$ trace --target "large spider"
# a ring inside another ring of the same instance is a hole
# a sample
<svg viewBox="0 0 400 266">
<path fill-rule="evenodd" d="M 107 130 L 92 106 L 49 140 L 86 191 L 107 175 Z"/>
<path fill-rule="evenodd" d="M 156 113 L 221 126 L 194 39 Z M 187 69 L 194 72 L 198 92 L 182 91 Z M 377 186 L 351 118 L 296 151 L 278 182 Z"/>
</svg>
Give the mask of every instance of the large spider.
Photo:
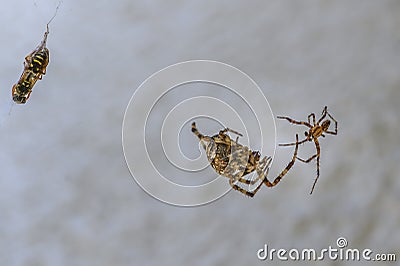
<svg viewBox="0 0 400 266">
<path fill-rule="evenodd" d="M 214 170 L 219 174 L 229 178 L 229 183 L 232 188 L 248 196 L 253 197 L 258 191 L 263 183 L 268 187 L 272 187 L 278 184 L 281 179 L 294 164 L 297 154 L 297 143 L 292 160 L 282 172 L 272 183 L 268 181 L 267 177 L 272 159 L 271 157 L 265 157 L 260 160 L 260 153 L 257 151 L 251 151 L 249 148 L 238 143 L 238 138 L 243 134 L 228 128 L 223 129 L 217 134 L 211 137 L 202 135 L 197 129 L 194 121 L 192 124 L 192 131 L 199 139 L 203 147 L 206 151 L 207 158 Z M 259 184 L 253 189 L 245 189 L 238 185 L 238 181 L 243 184 L 253 185 L 259 182 Z M 247 179 L 243 177 L 254 171 L 256 171 L 258 176 L 252 180 Z M 235 141 L 233 140 L 225 133 L 230 132 L 238 135 Z M 296 143 L 298 142 L 298 137 L 296 134 Z"/>
<path fill-rule="evenodd" d="M 279 146 L 287 146 L 296 145 L 296 150 L 298 145 L 302 144 L 307 141 L 313 141 L 315 145 L 316 149 L 316 153 L 309 158 L 305 160 L 298 157 L 295 157 L 299 160 L 305 163 L 310 163 L 315 157 L 317 161 L 317 176 L 313 184 L 310 194 L 312 194 L 316 183 L 319 177 L 320 159 L 320 145 L 318 139 L 320 136 L 325 137 L 324 133 L 333 135 L 337 135 L 337 122 L 328 111 L 326 105 L 322 111 L 322 115 L 316 123 L 315 113 L 311 113 L 308 117 L 308 122 L 302 121 L 297 121 L 292 119 L 288 117 L 280 116 L 276 117 L 279 119 L 286 119 L 291 123 L 300 125 L 304 125 L 310 128 L 308 132 L 305 131 L 306 138 L 301 141 L 296 141 L 295 143 L 279 144 Z M 335 123 L 335 131 L 329 131 L 329 127 L 331 123 L 330 119 L 323 120 L 328 115 L 331 120 Z M 312 118 L 312 125 L 310 119 L 310 118 Z"/>
</svg>

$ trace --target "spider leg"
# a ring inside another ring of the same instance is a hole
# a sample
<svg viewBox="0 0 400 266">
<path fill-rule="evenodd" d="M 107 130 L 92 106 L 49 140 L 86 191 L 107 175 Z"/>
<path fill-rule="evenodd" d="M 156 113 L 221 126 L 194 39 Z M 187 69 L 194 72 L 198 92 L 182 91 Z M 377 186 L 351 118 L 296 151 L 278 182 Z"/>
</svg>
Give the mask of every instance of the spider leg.
<svg viewBox="0 0 400 266">
<path fill-rule="evenodd" d="M 289 143 L 279 144 L 279 146 L 290 146 L 303 144 L 305 142 L 309 140 L 309 138 L 307 138 L 299 142 Z"/>
<path fill-rule="evenodd" d="M 322 112 L 322 115 L 318 121 L 317 124 L 321 124 L 319 123 L 326 117 L 327 113 L 327 106 L 325 106 Z"/>
<path fill-rule="evenodd" d="M 237 180 L 238 181 L 244 184 L 250 185 L 254 185 L 260 178 L 259 176 L 256 178 L 251 180 L 243 178 L 242 177 Z"/>
<path fill-rule="evenodd" d="M 251 180 L 243 178 L 242 177 L 238 179 L 238 181 L 245 184 L 252 185 L 256 184 L 260 179 L 263 180 L 267 175 L 269 170 L 269 166 L 272 160 L 272 158 L 270 157 L 264 157 L 259 163 L 256 168 L 257 176 L 257 177 Z"/>
<path fill-rule="evenodd" d="M 330 113 L 327 112 L 327 113 L 331 120 L 332 119 L 334 121 L 335 125 L 335 131 L 326 131 L 326 133 L 334 135 L 337 135 L 338 130 L 337 127 L 337 121 L 332 117 Z"/>
<path fill-rule="evenodd" d="M 191 131 L 198 137 L 200 141 L 209 141 L 213 140 L 208 136 L 205 136 L 198 131 L 196 126 L 195 122 L 192 123 L 192 127 Z M 201 142 L 202 145 L 205 150 L 206 148 L 206 144 L 205 146 L 204 142 Z"/>
<path fill-rule="evenodd" d="M 254 190 L 249 192 L 248 195 L 252 197 L 256 194 L 261 187 L 264 182 L 260 182 Z M 258 176 L 256 179 L 257 181 L 261 179 L 266 180 L 266 176 L 268 175 L 269 169 L 269 165 L 266 170 L 267 171 L 262 173 L 264 174 Z"/>
<path fill-rule="evenodd" d="M 312 128 L 311 124 L 307 122 L 301 121 L 297 121 L 292 119 L 288 117 L 281 116 L 277 116 L 278 119 L 285 119 L 289 121 L 291 123 L 300 125 L 304 125 L 310 128 Z"/>
<path fill-rule="evenodd" d="M 244 189 L 237 185 L 236 184 L 233 180 L 234 179 L 230 179 L 229 182 L 229 183 L 233 189 L 238 191 L 242 193 L 247 196 L 252 197 L 256 194 L 255 193 L 250 191 L 248 191 L 245 189 Z"/>
<path fill-rule="evenodd" d="M 291 160 L 286 167 L 275 179 L 272 183 L 266 178 L 264 180 L 264 184 L 269 187 L 272 187 L 278 184 L 285 174 L 291 169 L 295 162 L 297 156 L 298 148 L 298 143 L 299 145 L 298 138 L 298 134 L 296 134 L 296 145 L 293 156 Z"/>
<path fill-rule="evenodd" d="M 200 139 L 198 140 L 202 140 L 204 137 L 205 136 L 201 134 L 198 130 L 196 126 L 195 122 L 192 123 L 192 127 L 191 131 Z"/>
<path fill-rule="evenodd" d="M 297 159 L 304 163 L 308 163 L 312 160 L 318 156 L 318 154 L 315 154 L 313 155 L 309 158 L 306 160 L 303 159 L 299 157 L 297 157 Z"/>
<path fill-rule="evenodd" d="M 317 151 L 316 158 L 317 156 L 317 176 L 314 182 L 311 190 L 310 195 L 312 194 L 317 181 L 319 177 L 320 167 L 320 147 L 319 143 L 317 139 L 314 140 Z"/>
<path fill-rule="evenodd" d="M 238 185 L 237 186 L 237 182 L 241 182 L 243 183 L 250 184 L 251 180 L 248 180 L 241 177 L 241 176 L 244 173 L 240 172 L 239 172 L 227 178 L 229 178 L 229 183 L 230 185 L 233 189 L 238 191 L 245 195 L 252 197 L 255 195 L 254 191 L 250 191 L 243 188 Z M 258 192 L 258 187 L 256 189 Z M 261 183 L 262 185 L 262 182 Z"/>
<path fill-rule="evenodd" d="M 310 119 L 311 116 L 313 120 L 313 124 L 315 127 L 316 122 L 315 115 L 316 114 L 312 113 L 308 116 L 308 123 L 311 124 Z"/>
<path fill-rule="evenodd" d="M 256 183 L 261 179 L 262 179 L 262 176 L 258 175 L 256 178 L 252 179 L 248 179 L 241 177 L 238 179 L 236 180 L 244 184 L 250 185 L 254 185 Z"/>
<path fill-rule="evenodd" d="M 236 184 L 237 181 L 251 185 L 255 184 L 256 183 L 261 179 L 262 180 L 267 180 L 266 177 L 268 175 L 270 163 L 271 163 L 272 159 L 271 157 L 264 157 L 262 161 L 265 166 L 264 166 L 262 171 L 259 171 L 259 169 L 257 169 L 258 177 L 253 180 L 249 180 L 241 178 L 235 181 L 234 177 L 230 179 L 230 184 L 232 188 L 248 196 L 252 197 L 258 192 L 261 187 L 263 183 L 264 182 L 260 182 L 255 189 L 251 190 L 247 190 L 242 188 Z"/>
<path fill-rule="evenodd" d="M 235 134 L 239 136 L 243 136 L 242 134 L 236 131 L 229 128 L 226 128 L 222 130 L 218 133 L 221 134 L 223 134 L 227 132 L 230 132 Z"/>
</svg>

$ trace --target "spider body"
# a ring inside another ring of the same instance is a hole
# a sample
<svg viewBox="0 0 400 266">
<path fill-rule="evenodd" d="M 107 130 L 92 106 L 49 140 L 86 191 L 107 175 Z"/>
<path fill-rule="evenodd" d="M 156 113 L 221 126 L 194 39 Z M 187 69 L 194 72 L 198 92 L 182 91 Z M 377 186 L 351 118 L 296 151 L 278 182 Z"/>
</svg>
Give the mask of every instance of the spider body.
<svg viewBox="0 0 400 266">
<path fill-rule="evenodd" d="M 241 145 L 238 141 L 239 136 L 243 136 L 239 132 L 226 128 L 222 130 L 217 134 L 211 137 L 202 135 L 197 129 L 194 121 L 192 124 L 192 131 L 199 139 L 204 149 L 205 149 L 208 160 L 213 169 L 219 174 L 228 178 L 232 188 L 248 196 L 253 197 L 258 191 L 263 183 L 268 187 L 272 187 L 279 183 L 284 174 L 292 167 L 294 161 L 285 168 L 285 169 L 272 183 L 267 180 L 268 173 L 272 159 L 271 157 L 264 157 L 261 159 L 260 151 L 251 151 L 248 147 Z M 245 189 L 238 185 L 238 182 L 244 184 L 253 185 L 259 182 L 254 189 Z M 252 180 L 243 177 L 255 171 L 257 172 L 257 177 Z M 233 140 L 225 133 L 230 132 L 238 135 L 235 141 Z M 297 146 L 296 146 L 294 158 L 297 154 Z"/>
<path fill-rule="evenodd" d="M 337 129 L 337 121 L 333 117 L 328 111 L 326 105 L 322 111 L 322 115 L 316 123 L 315 113 L 311 113 L 308 117 L 308 122 L 302 121 L 297 121 L 292 119 L 288 117 L 280 116 L 276 117 L 279 119 L 285 119 L 294 124 L 308 126 L 309 130 L 304 132 L 306 137 L 303 141 L 296 141 L 295 143 L 279 144 L 279 146 L 290 146 L 295 145 L 297 146 L 307 141 L 313 141 L 315 145 L 316 149 L 316 154 L 312 155 L 309 159 L 303 159 L 299 157 L 294 158 L 306 163 L 310 163 L 315 158 L 317 162 L 317 175 L 312 187 L 310 194 L 312 194 L 316 183 L 319 177 L 320 167 L 320 150 L 319 137 L 325 137 L 325 134 L 337 135 L 338 130 Z M 335 130 L 330 132 L 329 128 L 332 120 L 335 124 Z M 328 116 L 331 120 L 326 119 L 324 119 Z"/>
<path fill-rule="evenodd" d="M 211 165 L 215 170 L 218 174 L 223 174 L 225 169 L 228 165 L 229 161 L 229 157 L 231 153 L 231 149 L 232 145 L 230 138 L 225 134 L 218 134 L 210 138 L 213 140 L 208 143 L 210 144 L 206 146 L 206 151 L 207 157 Z"/>
<path fill-rule="evenodd" d="M 306 130 L 305 132 L 305 136 L 306 136 L 308 141 L 312 141 L 314 139 L 318 139 L 320 136 L 325 137 L 325 136 L 323 133 L 327 131 L 331 123 L 330 120 L 324 120 L 321 125 L 319 125 L 314 123 L 314 126 L 310 125 L 306 125 L 311 127 L 308 132 Z M 281 118 L 283 117 L 278 117 Z"/>
</svg>

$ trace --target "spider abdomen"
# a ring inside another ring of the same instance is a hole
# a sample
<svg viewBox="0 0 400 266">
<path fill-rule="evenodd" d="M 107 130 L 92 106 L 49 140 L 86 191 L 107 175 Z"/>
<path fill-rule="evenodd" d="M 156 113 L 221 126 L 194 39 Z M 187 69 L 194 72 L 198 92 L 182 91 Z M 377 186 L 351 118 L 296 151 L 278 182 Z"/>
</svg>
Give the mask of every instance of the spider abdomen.
<svg viewBox="0 0 400 266">
<path fill-rule="evenodd" d="M 210 163 L 213 168 L 220 174 L 224 174 L 223 173 L 229 162 L 230 158 L 231 151 L 230 150 L 230 146 L 222 144 L 217 144 L 216 147 L 216 152 L 214 157 Z"/>
</svg>

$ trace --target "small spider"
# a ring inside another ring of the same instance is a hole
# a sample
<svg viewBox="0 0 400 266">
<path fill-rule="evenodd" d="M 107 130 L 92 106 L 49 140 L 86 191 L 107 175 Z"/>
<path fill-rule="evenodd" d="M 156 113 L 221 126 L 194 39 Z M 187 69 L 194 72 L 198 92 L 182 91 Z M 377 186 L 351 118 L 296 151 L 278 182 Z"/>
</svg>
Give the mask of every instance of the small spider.
<svg viewBox="0 0 400 266">
<path fill-rule="evenodd" d="M 337 129 L 337 122 L 328 111 L 326 105 L 322 111 L 322 115 L 316 123 L 315 113 L 311 113 L 308 117 L 308 122 L 302 121 L 297 121 L 292 119 L 288 117 L 280 116 L 276 117 L 279 119 L 286 119 L 291 123 L 300 125 L 304 125 L 310 128 L 308 132 L 305 131 L 306 138 L 301 141 L 296 141 L 295 143 L 279 144 L 279 146 L 289 146 L 296 145 L 296 147 L 301 144 L 307 141 L 313 141 L 315 145 L 316 149 L 316 153 L 309 158 L 305 160 L 298 157 L 295 157 L 299 160 L 305 163 L 310 163 L 315 157 L 317 161 L 317 176 L 313 184 L 310 194 L 312 194 L 316 183 L 319 177 L 320 159 L 320 145 L 318 139 L 320 136 L 325 137 L 324 133 L 333 135 L 337 135 L 338 130 Z M 335 123 L 335 131 L 329 131 L 329 127 L 332 122 L 328 119 L 324 120 L 327 114 L 331 120 Z M 310 119 L 310 118 L 312 118 L 312 125 Z"/>
<path fill-rule="evenodd" d="M 226 128 L 222 130 L 217 134 L 211 137 L 202 135 L 197 129 L 194 121 L 192 124 L 192 131 L 199 139 L 206 152 L 208 160 L 215 171 L 219 174 L 229 178 L 229 183 L 232 188 L 248 196 L 253 197 L 258 191 L 263 183 L 268 187 L 272 187 L 278 184 L 281 179 L 293 165 L 297 154 L 297 144 L 292 160 L 282 172 L 272 183 L 267 180 L 268 173 L 272 159 L 271 157 L 265 157 L 260 160 L 261 156 L 259 151 L 251 151 L 249 148 L 238 143 L 238 138 L 243 135 L 236 131 Z M 237 185 L 238 181 L 244 184 L 252 185 L 256 184 L 260 180 L 262 181 L 252 190 L 247 190 Z M 252 172 L 255 170 L 258 176 L 252 180 L 242 178 Z M 238 135 L 235 141 L 233 140 L 225 133 L 230 132 Z M 296 134 L 296 142 L 298 142 L 298 137 Z"/>
</svg>

